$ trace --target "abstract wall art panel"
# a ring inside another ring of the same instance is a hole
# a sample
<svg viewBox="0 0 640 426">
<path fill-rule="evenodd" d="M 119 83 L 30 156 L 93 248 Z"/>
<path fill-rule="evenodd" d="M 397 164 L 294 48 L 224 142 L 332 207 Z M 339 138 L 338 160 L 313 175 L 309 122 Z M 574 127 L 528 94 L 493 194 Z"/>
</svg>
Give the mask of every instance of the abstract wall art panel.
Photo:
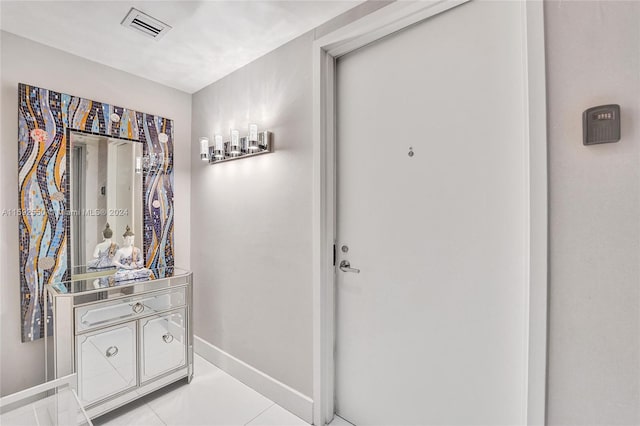
<svg viewBox="0 0 640 426">
<path fill-rule="evenodd" d="M 144 158 L 149 160 L 143 178 L 143 207 L 144 229 L 143 244 L 146 266 L 153 269 L 159 268 L 159 275 L 171 274 L 174 266 L 173 239 L 174 204 L 173 199 L 173 120 L 24 84 L 19 84 L 18 172 L 19 176 L 19 245 L 22 342 L 32 341 L 43 337 L 48 323 L 48 334 L 52 333 L 50 307 L 44 297 L 44 285 L 70 279 L 71 261 L 70 250 L 69 131 L 76 131 L 142 142 Z"/>
</svg>

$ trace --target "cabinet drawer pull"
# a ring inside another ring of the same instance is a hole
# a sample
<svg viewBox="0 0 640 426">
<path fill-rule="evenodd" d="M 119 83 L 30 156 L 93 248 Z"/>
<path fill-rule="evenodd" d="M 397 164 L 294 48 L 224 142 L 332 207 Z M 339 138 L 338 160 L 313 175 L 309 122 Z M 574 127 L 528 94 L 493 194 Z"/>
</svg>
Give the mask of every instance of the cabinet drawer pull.
<svg viewBox="0 0 640 426">
<path fill-rule="evenodd" d="M 163 335 L 162 338 L 165 343 L 171 343 L 174 339 L 173 335 L 169 333 L 167 333 Z"/>
<path fill-rule="evenodd" d="M 133 311 L 136 313 L 141 313 L 144 309 L 144 305 L 139 302 L 138 302 L 132 306 Z"/>
<path fill-rule="evenodd" d="M 115 346 L 110 346 L 106 351 L 106 357 L 110 358 L 111 357 L 115 356 L 118 352 L 118 348 Z"/>
</svg>

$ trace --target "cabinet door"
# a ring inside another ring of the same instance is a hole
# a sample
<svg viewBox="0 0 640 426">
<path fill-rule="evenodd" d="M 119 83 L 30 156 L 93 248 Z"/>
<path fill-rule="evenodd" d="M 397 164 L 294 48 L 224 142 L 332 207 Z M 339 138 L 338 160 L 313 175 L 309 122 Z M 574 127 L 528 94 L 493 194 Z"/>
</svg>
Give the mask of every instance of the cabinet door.
<svg viewBox="0 0 640 426">
<path fill-rule="evenodd" d="M 137 378 L 136 349 L 137 333 L 136 322 L 132 321 L 124 324 L 85 334 L 76 336 L 78 384 L 79 396 L 84 406 L 88 405 L 125 390 L 137 386 Z"/>
<path fill-rule="evenodd" d="M 141 339 L 141 382 L 143 383 L 156 377 L 186 365 L 186 313 L 184 308 L 164 314 L 141 319 L 139 323 Z"/>
</svg>

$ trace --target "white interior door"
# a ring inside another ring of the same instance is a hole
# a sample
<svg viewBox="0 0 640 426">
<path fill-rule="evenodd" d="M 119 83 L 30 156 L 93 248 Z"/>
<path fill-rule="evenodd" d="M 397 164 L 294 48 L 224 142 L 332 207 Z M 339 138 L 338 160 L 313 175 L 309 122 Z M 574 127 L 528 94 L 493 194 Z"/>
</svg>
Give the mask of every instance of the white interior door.
<svg viewBox="0 0 640 426">
<path fill-rule="evenodd" d="M 523 424 L 526 420 L 527 352 L 528 169 L 526 136 L 526 65 L 523 59 L 523 2 L 473 1 L 445 12 L 340 58 L 337 65 L 337 263 L 347 261 L 361 273 L 336 271 L 336 413 L 357 425 Z"/>
</svg>

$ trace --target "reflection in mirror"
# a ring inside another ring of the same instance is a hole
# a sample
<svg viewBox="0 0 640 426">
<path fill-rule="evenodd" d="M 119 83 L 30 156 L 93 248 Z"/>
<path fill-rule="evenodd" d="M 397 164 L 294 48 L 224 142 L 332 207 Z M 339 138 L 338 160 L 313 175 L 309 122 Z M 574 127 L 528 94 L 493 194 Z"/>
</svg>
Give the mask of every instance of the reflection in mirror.
<svg viewBox="0 0 640 426">
<path fill-rule="evenodd" d="M 72 275 L 93 273 L 100 274 L 113 269 L 113 259 L 119 247 L 123 247 L 125 242 L 123 236 L 128 226 L 134 234 L 142 235 L 143 231 L 142 197 L 142 144 L 138 142 L 78 132 L 70 132 L 70 190 L 71 210 L 70 217 L 71 231 L 70 235 L 72 267 Z"/>
</svg>

